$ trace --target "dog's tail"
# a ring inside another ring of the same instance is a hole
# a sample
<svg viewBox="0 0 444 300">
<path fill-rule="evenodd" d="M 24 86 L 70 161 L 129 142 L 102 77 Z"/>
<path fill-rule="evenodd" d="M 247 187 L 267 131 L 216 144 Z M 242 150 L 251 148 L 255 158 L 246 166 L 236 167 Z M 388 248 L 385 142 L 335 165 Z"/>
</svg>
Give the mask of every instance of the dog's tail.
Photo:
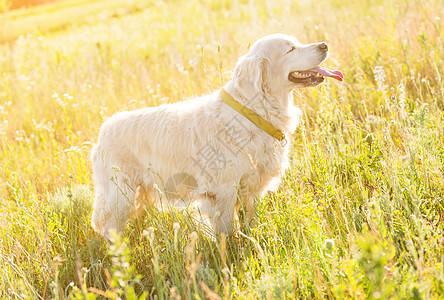
<svg viewBox="0 0 444 300">
<path fill-rule="evenodd" d="M 95 145 L 92 150 L 91 155 L 92 162 L 93 166 L 93 174 L 95 186 L 95 197 L 93 207 L 93 212 L 91 218 L 91 224 L 94 230 L 98 233 L 102 235 L 104 234 L 105 216 L 104 217 L 105 207 L 105 196 L 106 182 L 104 182 L 104 171 L 105 171 L 103 159 L 99 154 L 99 146 Z"/>
</svg>

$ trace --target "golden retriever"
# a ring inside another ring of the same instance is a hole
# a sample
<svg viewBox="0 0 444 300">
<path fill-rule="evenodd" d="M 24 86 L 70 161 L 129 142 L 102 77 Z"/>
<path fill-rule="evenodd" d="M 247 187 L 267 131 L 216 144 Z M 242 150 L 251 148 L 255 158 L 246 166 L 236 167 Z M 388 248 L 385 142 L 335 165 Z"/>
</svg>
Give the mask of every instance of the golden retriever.
<svg viewBox="0 0 444 300">
<path fill-rule="evenodd" d="M 97 143 L 92 151 L 93 172 L 96 191 L 92 221 L 92 227 L 109 241 L 111 230 L 120 231 L 135 211 L 139 192 L 154 201 L 162 198 L 172 202 L 198 200 L 200 211 L 208 216 L 217 232 L 231 233 L 235 211 L 241 204 L 246 210 L 246 218 L 253 219 L 255 198 L 277 187 L 285 170 L 289 165 L 288 155 L 290 146 L 288 135 L 296 129 L 301 117 L 301 111 L 293 105 L 292 89 L 319 85 L 328 76 L 342 81 L 342 74 L 338 71 L 333 71 L 317 66 L 326 59 L 328 52 L 327 43 L 300 44 L 296 38 L 283 34 L 273 34 L 261 38 L 252 45 L 248 53 L 238 60 L 231 80 L 222 89 L 242 107 L 238 111 L 221 98 L 221 90 L 207 95 L 181 102 L 115 114 L 102 125 Z M 264 130 L 262 125 L 247 118 L 241 112 L 245 107 L 252 111 L 266 123 L 287 138 L 277 138 Z"/>
</svg>

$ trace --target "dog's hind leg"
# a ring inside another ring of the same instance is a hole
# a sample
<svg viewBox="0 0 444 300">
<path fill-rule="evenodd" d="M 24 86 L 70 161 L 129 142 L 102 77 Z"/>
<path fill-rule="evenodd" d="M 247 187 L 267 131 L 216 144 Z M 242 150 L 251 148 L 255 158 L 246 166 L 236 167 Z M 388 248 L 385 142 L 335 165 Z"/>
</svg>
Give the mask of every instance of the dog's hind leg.
<svg viewBox="0 0 444 300">
<path fill-rule="evenodd" d="M 118 176 L 111 179 L 103 179 L 108 181 L 103 186 L 97 184 L 96 198 L 94 204 L 94 210 L 92 216 L 92 226 L 99 234 L 103 235 L 108 242 L 110 241 L 112 231 L 120 232 L 124 228 L 129 218 L 135 213 L 135 197 L 136 191 L 125 182 L 119 182 L 120 177 Z"/>
<path fill-rule="evenodd" d="M 127 176 L 116 167 L 109 167 L 113 164 L 108 164 L 103 158 L 98 156 L 97 149 L 93 148 L 93 163 L 94 179 L 96 188 L 91 223 L 94 230 L 103 236 L 109 243 L 111 236 L 111 231 L 121 232 L 129 218 L 135 213 L 135 203 L 136 187 L 133 188 L 129 183 Z"/>
<path fill-rule="evenodd" d="M 128 219 L 134 212 L 134 199 L 135 192 L 130 188 L 124 184 L 120 184 L 109 180 L 109 182 L 105 184 L 103 191 L 97 191 L 94 206 L 94 210 L 92 216 L 92 225 L 95 230 L 109 241 L 111 236 L 111 231 L 120 232 L 124 227 Z"/>
</svg>

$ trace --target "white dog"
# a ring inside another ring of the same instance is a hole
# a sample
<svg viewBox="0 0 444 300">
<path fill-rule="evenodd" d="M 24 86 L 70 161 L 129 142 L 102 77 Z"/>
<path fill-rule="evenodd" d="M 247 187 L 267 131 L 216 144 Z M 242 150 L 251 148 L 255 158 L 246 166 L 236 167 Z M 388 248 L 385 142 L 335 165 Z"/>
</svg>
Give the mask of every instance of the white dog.
<svg viewBox="0 0 444 300">
<path fill-rule="evenodd" d="M 343 80 L 340 71 L 333 71 L 317 66 L 327 58 L 328 50 L 326 43 L 301 44 L 295 38 L 282 34 L 274 34 L 262 38 L 253 44 L 249 52 L 238 60 L 232 79 L 224 88 L 208 95 L 182 102 L 115 114 L 102 125 L 97 145 L 92 150 L 93 169 L 96 192 L 92 222 L 92 227 L 109 241 L 110 230 L 120 231 L 136 210 L 139 194 L 153 201 L 163 198 L 175 202 L 196 200 L 200 201 L 200 210 L 212 219 L 216 232 L 231 232 L 235 210 L 241 205 L 247 209 L 246 218 L 254 218 L 254 200 L 266 191 L 277 187 L 285 170 L 288 166 L 289 134 L 295 130 L 300 120 L 301 111 L 293 106 L 292 88 L 313 87 L 323 82 L 325 76 Z"/>
</svg>

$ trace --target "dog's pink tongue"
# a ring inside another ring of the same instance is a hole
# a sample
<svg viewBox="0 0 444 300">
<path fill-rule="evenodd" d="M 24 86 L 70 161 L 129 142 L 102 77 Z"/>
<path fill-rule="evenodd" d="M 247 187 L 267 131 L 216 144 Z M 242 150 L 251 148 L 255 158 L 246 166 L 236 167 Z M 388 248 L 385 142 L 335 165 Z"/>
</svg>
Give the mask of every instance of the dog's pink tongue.
<svg viewBox="0 0 444 300">
<path fill-rule="evenodd" d="M 324 76 L 333 78 L 340 81 L 343 81 L 343 75 L 340 71 L 336 70 L 331 70 L 318 66 L 314 68 L 309 71 L 314 71 L 319 73 Z"/>
</svg>

